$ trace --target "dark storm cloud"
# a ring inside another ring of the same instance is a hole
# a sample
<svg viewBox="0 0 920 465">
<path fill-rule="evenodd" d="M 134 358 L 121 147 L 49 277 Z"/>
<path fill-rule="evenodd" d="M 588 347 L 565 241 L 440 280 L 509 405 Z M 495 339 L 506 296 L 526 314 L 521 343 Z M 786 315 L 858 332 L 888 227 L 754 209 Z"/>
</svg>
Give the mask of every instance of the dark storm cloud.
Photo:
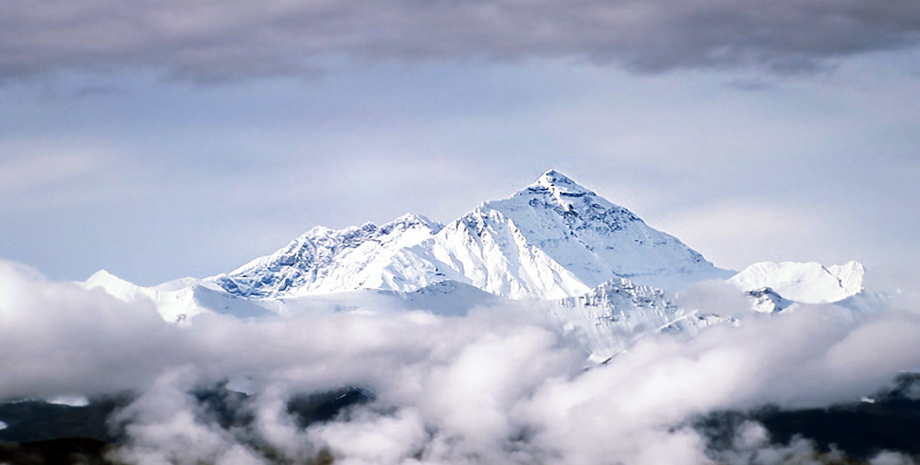
<svg viewBox="0 0 920 465">
<path fill-rule="evenodd" d="M 657 72 L 676 68 L 758 66 L 781 72 L 807 71 L 823 65 L 828 58 L 913 45 L 920 37 L 920 4 L 914 0 L 650 0 L 535 0 L 418 1 L 414 0 L 356 1 L 229 0 L 179 0 L 127 2 L 112 0 L 9 0 L 0 4 L 0 74 L 12 76 L 66 69 L 102 70 L 127 66 L 155 67 L 182 78 L 217 80 L 249 76 L 315 73 L 320 59 L 345 56 L 365 60 L 519 59 L 529 57 L 580 57 L 602 64 L 619 64 L 638 72 Z"/>
</svg>

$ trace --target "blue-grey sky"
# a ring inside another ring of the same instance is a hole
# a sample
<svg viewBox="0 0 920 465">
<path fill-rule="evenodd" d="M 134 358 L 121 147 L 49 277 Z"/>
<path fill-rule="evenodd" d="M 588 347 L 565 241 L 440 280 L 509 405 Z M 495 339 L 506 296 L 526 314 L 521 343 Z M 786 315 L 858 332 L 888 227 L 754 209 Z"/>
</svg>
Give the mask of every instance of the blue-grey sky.
<svg viewBox="0 0 920 465">
<path fill-rule="evenodd" d="M 553 167 L 692 246 L 718 265 L 737 269 L 761 260 L 862 261 L 868 265 L 920 261 L 920 52 L 920 4 L 915 1 L 715 0 L 469 2 L 182 0 L 125 4 L 114 0 L 13 0 L 0 5 L 0 256 L 32 265 L 53 278 L 82 280 L 102 267 L 131 281 L 147 285 L 185 276 L 202 277 L 229 270 L 258 255 L 270 253 L 313 226 L 343 227 L 368 221 L 383 223 L 409 211 L 447 222 L 485 201 L 510 195 Z"/>
</svg>

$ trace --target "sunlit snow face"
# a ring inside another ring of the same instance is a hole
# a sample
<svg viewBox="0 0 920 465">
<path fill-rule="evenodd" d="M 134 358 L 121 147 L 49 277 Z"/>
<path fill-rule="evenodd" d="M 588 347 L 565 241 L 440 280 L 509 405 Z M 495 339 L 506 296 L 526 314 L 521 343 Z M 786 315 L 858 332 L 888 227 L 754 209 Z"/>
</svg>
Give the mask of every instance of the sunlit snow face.
<svg viewBox="0 0 920 465">
<path fill-rule="evenodd" d="M 0 397 L 90 395 L 132 389 L 140 396 L 116 418 L 127 424 L 128 439 L 115 455 L 129 463 L 268 463 L 265 449 L 297 461 L 330 454 L 339 463 L 466 463 L 627 464 L 710 463 L 704 438 L 687 424 L 694 416 L 721 409 L 748 409 L 771 403 L 783 406 L 815 406 L 854 399 L 876 391 L 902 369 L 920 366 L 920 318 L 901 302 L 898 307 L 853 323 L 836 319 L 834 306 L 804 306 L 785 316 L 752 315 L 739 327 L 712 327 L 690 341 L 663 336 L 645 339 L 605 365 L 586 370 L 584 356 L 577 344 L 524 304 L 519 308 L 474 309 L 465 317 L 441 317 L 423 312 L 389 312 L 374 316 L 342 314 L 304 315 L 294 318 L 245 322 L 217 315 L 204 315 L 189 329 L 162 323 L 151 306 L 119 302 L 99 291 L 88 291 L 69 283 L 49 282 L 29 270 L 5 262 L 0 267 L 0 360 L 6 369 L 0 383 Z M 300 428 L 285 405 L 296 394 L 334 389 L 343 386 L 359 386 L 374 392 L 374 401 L 354 407 L 336 421 Z M 252 394 L 242 407 L 255 418 L 247 428 L 221 427 L 188 392 L 227 379 L 248 379 Z M 803 441 L 782 448 L 768 445 L 763 429 L 752 423 L 741 430 L 727 462 L 749 463 L 751 455 L 784 457 L 799 454 L 808 462 L 814 449 Z M 725 298 L 722 306 L 739 302 Z"/>
</svg>

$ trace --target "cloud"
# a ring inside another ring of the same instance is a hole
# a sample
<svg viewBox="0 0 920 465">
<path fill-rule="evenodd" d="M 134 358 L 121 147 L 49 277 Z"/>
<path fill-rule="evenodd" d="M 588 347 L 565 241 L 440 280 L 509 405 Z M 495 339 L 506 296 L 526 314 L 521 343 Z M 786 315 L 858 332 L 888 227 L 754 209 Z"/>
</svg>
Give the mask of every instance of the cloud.
<svg viewBox="0 0 920 465">
<path fill-rule="evenodd" d="M 20 397 L 34 395 L 50 398 L 60 395 L 87 394 L 132 389 L 152 382 L 161 370 L 182 361 L 182 352 L 188 350 L 176 329 L 164 323 L 151 303 L 128 305 L 102 292 L 89 292 L 74 283 L 49 282 L 34 270 L 14 263 L 0 261 L 0 361 L 6 373 L 0 381 L 0 398 Z"/>
<path fill-rule="evenodd" d="M 715 411 L 756 409 L 768 403 L 786 407 L 815 407 L 856 399 L 890 383 L 899 370 L 920 366 L 920 314 L 891 309 L 848 319 L 839 319 L 841 308 L 831 305 L 799 307 L 796 311 L 776 316 L 749 314 L 736 329 L 726 325 L 709 328 L 693 339 L 662 335 L 645 338 L 606 365 L 587 370 L 579 345 L 527 304 L 471 311 L 467 317 L 442 317 L 423 312 L 388 312 L 375 315 L 319 314 L 245 322 L 218 315 L 200 317 L 191 328 L 179 328 L 160 321 L 151 305 L 123 303 L 101 292 L 85 290 L 74 284 L 49 281 L 30 268 L 0 261 L 0 363 L 6 368 L 0 383 L 0 397 L 72 395 L 134 390 L 140 395 L 112 421 L 123 423 L 128 438 L 114 455 L 123 462 L 141 464 L 231 463 L 262 464 L 278 459 L 302 462 L 325 455 L 343 464 L 474 464 L 479 463 L 622 464 L 713 463 L 704 435 L 687 425 L 694 417 Z M 373 401 L 352 407 L 333 421 L 300 428 L 286 405 L 297 394 L 328 391 L 343 386 L 361 386 L 374 392 Z M 782 446 L 769 443 L 761 426 L 751 423 L 740 430 L 734 448 L 718 457 L 722 463 L 777 463 L 796 456 L 804 463 L 820 463 L 810 442 L 800 441 Z M 191 392 L 226 379 L 250 378 L 254 394 L 238 407 L 251 422 L 224 424 Z M 721 308 L 746 304 L 725 288 L 711 287 L 695 303 Z M 905 457 L 892 454 L 877 457 L 876 463 L 909 463 Z"/>
<path fill-rule="evenodd" d="M 145 390 L 144 394 L 117 415 L 113 421 L 126 424 L 126 433 L 133 439 L 132 447 L 118 449 L 114 454 L 121 462 L 137 464 L 182 463 L 199 463 L 203 461 L 218 464 L 256 465 L 264 463 L 255 453 L 236 443 L 236 439 L 231 432 L 221 428 L 212 417 L 210 422 L 201 421 L 202 412 L 194 397 L 187 392 L 193 387 L 189 382 L 195 378 L 187 367 L 168 371 Z"/>
<path fill-rule="evenodd" d="M 573 2 L 549 1 L 480 0 L 463 2 L 398 0 L 337 2 L 324 0 L 259 2 L 252 0 L 173 0 L 127 4 L 113 0 L 78 0 L 71 2 L 12 0 L 0 5 L 0 75 L 18 76 L 64 69 L 102 70 L 138 66 L 162 69 L 179 78 L 207 81 L 246 77 L 314 74 L 327 60 L 344 56 L 362 60 L 516 60 L 532 57 L 579 57 L 601 64 L 618 64 L 639 72 L 659 72 L 677 68 L 758 66 L 782 73 L 808 71 L 824 66 L 828 58 L 914 45 L 920 35 L 920 6 L 912 0 L 777 1 L 711 0 L 688 2 L 673 0 L 581 0 Z"/>
</svg>

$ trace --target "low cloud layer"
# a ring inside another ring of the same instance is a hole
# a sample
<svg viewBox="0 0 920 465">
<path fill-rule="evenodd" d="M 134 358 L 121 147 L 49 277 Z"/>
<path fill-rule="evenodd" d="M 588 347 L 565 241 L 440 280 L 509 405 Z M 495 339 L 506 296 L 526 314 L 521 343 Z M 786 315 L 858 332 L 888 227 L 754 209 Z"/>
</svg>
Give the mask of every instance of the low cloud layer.
<svg viewBox="0 0 920 465">
<path fill-rule="evenodd" d="M 0 6 L 0 75 L 18 76 L 64 69 L 93 70 L 141 66 L 165 70 L 177 77 L 201 80 L 221 80 L 255 76 L 298 75 L 314 73 L 324 60 L 345 56 L 363 60 L 516 60 L 532 57 L 577 57 L 603 64 L 618 64 L 639 72 L 657 72 L 677 68 L 757 66 L 780 72 L 808 71 L 823 65 L 828 58 L 908 46 L 920 39 L 920 5 L 911 0 L 776 1 L 708 0 L 689 2 L 672 0 L 554 1 L 519 2 L 502 0 L 459 2 L 382 1 L 253 1 L 175 0 L 127 3 L 110 0 L 77 0 L 70 2 L 10 0 Z"/>
<path fill-rule="evenodd" d="M 160 321 L 151 305 L 119 302 L 98 290 L 87 291 L 74 284 L 48 281 L 32 269 L 0 261 L 0 362 L 5 368 L 0 383 L 0 398 L 112 393 L 131 388 L 141 395 L 115 418 L 124 424 L 129 438 L 114 454 L 126 463 L 149 464 L 270 464 L 269 456 L 304 461 L 326 453 L 342 464 L 474 464 L 478 463 L 623 464 L 714 463 L 704 437 L 688 425 L 692 418 L 716 410 L 757 408 L 769 403 L 787 407 L 821 406 L 855 399 L 886 386 L 900 370 L 920 367 L 920 315 L 905 308 L 840 319 L 841 307 L 805 306 L 786 316 L 749 315 L 739 327 L 712 327 L 693 339 L 664 335 L 646 338 L 607 365 L 584 370 L 585 358 L 578 345 L 541 314 L 526 307 L 473 310 L 467 317 L 441 317 L 422 312 L 304 315 L 295 318 L 241 321 L 219 315 L 199 317 L 192 327 L 180 328 Z M 337 420 L 302 429 L 285 407 L 296 394 L 326 391 L 344 386 L 359 386 L 373 391 L 375 400 L 353 408 Z M 786 446 L 771 445 L 763 428 L 753 422 L 740 429 L 733 448 L 714 459 L 719 463 L 778 463 L 795 456 L 803 463 L 819 463 L 813 445 L 801 440 Z M 249 427 L 222 426 L 189 392 L 227 379 L 250 379 L 253 394 L 242 407 L 254 418 Z M 902 456 L 890 454 L 876 458 L 876 463 L 910 463 Z M 717 302 L 717 288 L 707 297 L 714 305 L 733 306 L 734 295 Z"/>
</svg>

